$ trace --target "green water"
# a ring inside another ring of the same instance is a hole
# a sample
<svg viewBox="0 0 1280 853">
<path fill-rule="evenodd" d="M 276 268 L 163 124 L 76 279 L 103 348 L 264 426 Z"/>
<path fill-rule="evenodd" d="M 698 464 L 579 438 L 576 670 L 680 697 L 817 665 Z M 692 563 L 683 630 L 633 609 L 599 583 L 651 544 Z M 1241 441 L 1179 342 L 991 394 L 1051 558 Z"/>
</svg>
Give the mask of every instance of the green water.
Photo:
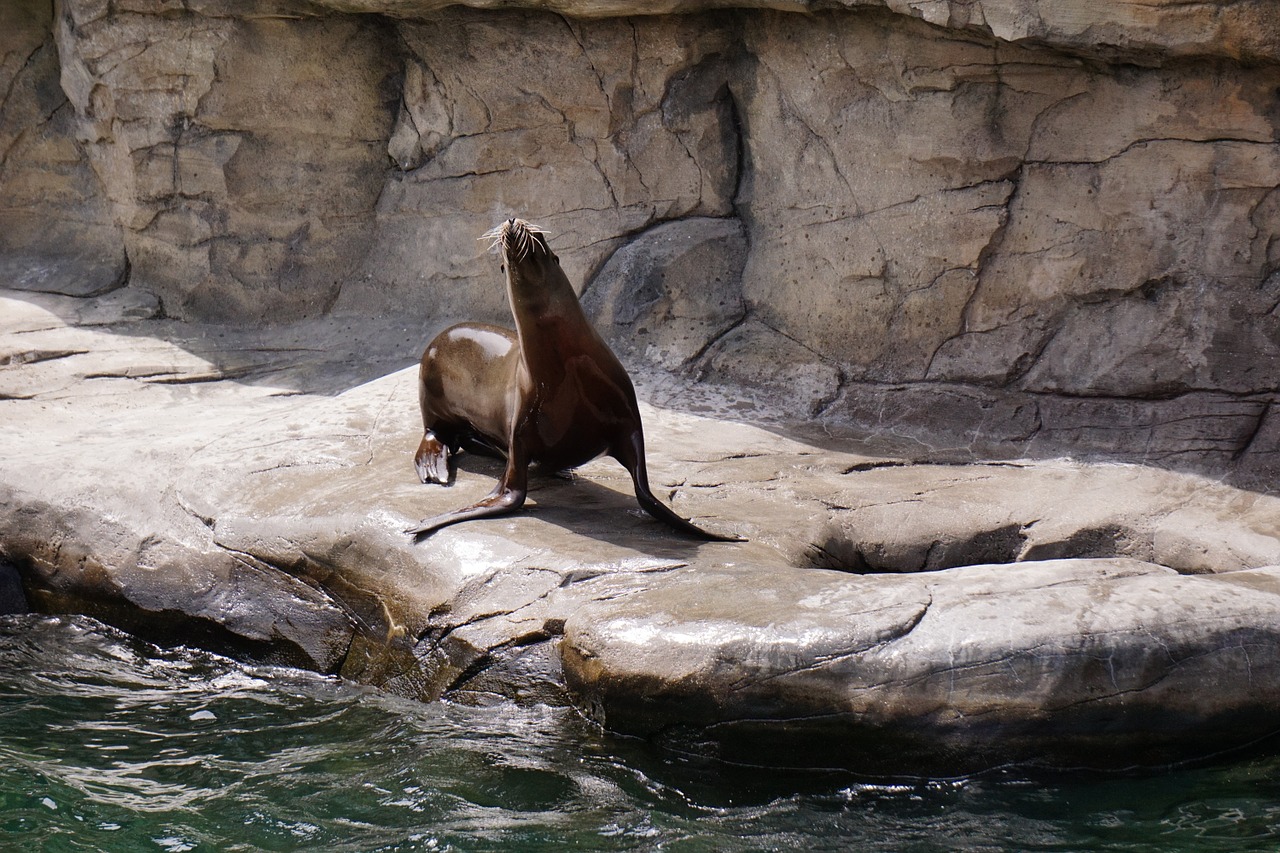
<svg viewBox="0 0 1280 853">
<path fill-rule="evenodd" d="M 157 649 L 88 620 L 0 616 L 0 850 L 300 850 L 541 850 L 1194 851 L 1280 850 L 1280 760 L 1272 758 L 1130 778 L 1025 779 L 1009 775 L 904 784 L 878 784 L 843 773 L 747 771 L 651 754 L 643 745 L 603 735 L 565 709 L 416 704 L 303 672 L 247 666 L 201 652 Z"/>
</svg>

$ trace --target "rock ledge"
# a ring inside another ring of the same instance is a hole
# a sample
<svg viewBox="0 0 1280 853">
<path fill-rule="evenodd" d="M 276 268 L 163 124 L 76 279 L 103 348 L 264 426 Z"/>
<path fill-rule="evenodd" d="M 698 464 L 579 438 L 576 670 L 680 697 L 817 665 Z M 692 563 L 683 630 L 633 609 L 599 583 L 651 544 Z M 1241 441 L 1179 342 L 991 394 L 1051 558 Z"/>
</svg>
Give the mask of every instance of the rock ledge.
<svg viewBox="0 0 1280 853">
<path fill-rule="evenodd" d="M 657 376 L 641 376 L 654 489 L 678 511 L 707 527 L 746 534 L 749 544 L 697 543 L 674 537 L 636 508 L 624 470 L 606 461 L 585 465 L 576 481 L 540 480 L 522 515 L 443 530 L 416 547 L 400 532 L 407 522 L 488 492 L 499 469 L 489 460 L 465 458 L 452 489 L 420 486 L 410 464 L 419 429 L 411 354 L 424 338 L 417 330 L 338 316 L 256 332 L 154 319 L 155 300 L 128 287 L 94 299 L 14 292 L 0 296 L 0 411 L 8 428 L 0 442 L 0 557 L 8 575 L 20 577 L 25 603 L 6 593 L 6 608 L 85 612 L 141 634 L 334 673 L 420 699 L 573 702 L 608 727 L 737 760 L 842 764 L 882 772 L 964 772 L 1011 760 L 1063 766 L 1115 766 L 1203 756 L 1271 733 L 1280 691 L 1280 501 L 1196 477 L 1132 465 L 1090 465 L 1064 460 L 927 464 L 894 452 L 891 436 L 814 443 L 730 418 L 734 401 Z"/>
</svg>

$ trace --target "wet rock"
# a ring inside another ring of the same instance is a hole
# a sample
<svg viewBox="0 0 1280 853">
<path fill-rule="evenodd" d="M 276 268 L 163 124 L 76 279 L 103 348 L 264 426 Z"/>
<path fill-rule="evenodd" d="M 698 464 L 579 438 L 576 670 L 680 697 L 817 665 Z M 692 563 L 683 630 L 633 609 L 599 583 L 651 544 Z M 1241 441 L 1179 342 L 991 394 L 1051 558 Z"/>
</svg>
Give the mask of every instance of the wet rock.
<svg viewBox="0 0 1280 853">
<path fill-rule="evenodd" d="M 498 9 L 380 0 L 19 1 L 0 12 L 0 285 L 0 552 L 35 609 L 87 612 L 139 633 L 332 672 L 410 696 L 570 701 L 564 683 L 609 726 L 755 759 L 743 744 L 821 745 L 829 759 L 868 767 L 872 754 L 971 765 L 1010 757 L 1074 764 L 1201 755 L 1269 733 L 1275 705 L 1276 465 L 1277 250 L 1276 19 L 1264 0 L 1144 5 L 854 2 L 616 4 L 567 0 Z M 707 528 L 749 536 L 748 544 L 685 542 L 637 510 L 626 473 L 606 460 L 582 468 L 576 483 L 541 479 L 521 515 L 441 531 L 415 547 L 400 532 L 408 522 L 482 497 L 500 473 L 492 461 L 467 458 L 452 489 L 419 485 L 409 464 L 418 429 L 412 364 L 435 329 L 454 319 L 508 320 L 500 273 L 475 238 L 513 213 L 539 222 L 655 405 L 645 407 L 651 476 L 660 497 Z M 1086 464 L 1061 457 L 1099 455 L 1126 464 Z"/>
<path fill-rule="evenodd" d="M 1280 572 L 1272 568 L 1204 578 L 1133 560 L 1062 560 L 1001 566 L 976 566 L 902 578 L 753 567 L 688 571 L 624 598 L 585 605 L 567 621 L 562 649 L 566 678 L 589 713 L 613 730 L 688 743 L 709 742 L 724 759 L 754 763 L 799 761 L 849 765 L 880 773 L 907 765 L 938 773 L 1013 760 L 1051 765 L 1124 766 L 1138 756 L 1150 761 L 1178 754 L 1178 743 L 1194 730 L 1198 748 L 1208 750 L 1233 741 L 1242 726 L 1265 730 L 1280 694 L 1274 655 L 1280 645 Z"/>
<path fill-rule="evenodd" d="M 6 563 L 0 563 L 0 615 L 10 615 L 30 612 L 30 607 L 22 587 L 21 577 L 15 567 Z"/>
</svg>

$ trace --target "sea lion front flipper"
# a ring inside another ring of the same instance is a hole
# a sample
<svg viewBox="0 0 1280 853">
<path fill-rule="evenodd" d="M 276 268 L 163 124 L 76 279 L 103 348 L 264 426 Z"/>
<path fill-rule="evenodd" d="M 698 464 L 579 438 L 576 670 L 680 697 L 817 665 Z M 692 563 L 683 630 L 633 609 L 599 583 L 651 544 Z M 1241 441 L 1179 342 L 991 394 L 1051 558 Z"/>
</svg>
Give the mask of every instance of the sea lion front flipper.
<svg viewBox="0 0 1280 853">
<path fill-rule="evenodd" d="M 502 478 L 489 495 L 473 505 L 424 519 L 404 532 L 415 536 L 415 541 L 434 531 L 446 526 L 473 519 L 503 515 L 519 509 L 524 503 L 527 493 L 527 460 L 510 460 Z"/>
<path fill-rule="evenodd" d="M 432 431 L 428 430 L 424 434 L 414 458 L 415 469 L 422 483 L 435 483 L 449 486 L 450 480 L 449 460 L 451 455 L 448 448 Z"/>
<path fill-rule="evenodd" d="M 625 467 L 632 477 L 636 496 L 641 508 L 653 517 L 686 534 L 709 541 L 744 542 L 744 538 L 734 535 L 722 535 L 703 530 L 677 514 L 653 495 L 648 483 L 642 431 L 638 426 L 627 439 L 611 450 L 609 455 L 616 459 Z"/>
</svg>

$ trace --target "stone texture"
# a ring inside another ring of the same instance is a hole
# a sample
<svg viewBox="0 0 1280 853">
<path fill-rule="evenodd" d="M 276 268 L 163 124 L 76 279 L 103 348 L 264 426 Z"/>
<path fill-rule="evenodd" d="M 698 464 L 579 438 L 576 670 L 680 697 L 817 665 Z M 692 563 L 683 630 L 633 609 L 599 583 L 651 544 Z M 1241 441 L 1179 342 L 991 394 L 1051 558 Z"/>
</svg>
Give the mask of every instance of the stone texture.
<svg viewBox="0 0 1280 853">
<path fill-rule="evenodd" d="M 77 610 L 148 635 L 331 672 L 411 696 L 577 702 L 608 725 L 735 757 L 784 730 L 856 767 L 904 760 L 972 768 L 1011 758 L 1078 764 L 1198 755 L 1270 732 L 1276 700 L 1277 503 L 1280 210 L 1277 16 L 1264 0 L 1212 4 L 881 0 L 627 4 L 588 0 L 454 5 L 432 0 L 63 0 L 19 0 L 0 7 L 0 286 L 0 609 Z M 593 462 L 576 482 L 541 481 L 525 514 L 443 531 L 416 548 L 398 533 L 406 522 L 487 493 L 498 466 L 468 458 L 453 489 L 419 486 L 408 463 L 418 427 L 411 365 L 434 330 L 455 319 L 509 321 L 499 270 L 475 238 L 509 214 L 539 222 L 646 395 L 651 479 L 677 511 L 749 544 L 678 541 L 638 511 L 621 468 Z"/>
<path fill-rule="evenodd" d="M 256 0 L 252 3 L 68 0 L 55 16 L 48 1 L 5 6 L 0 204 L 0 268 L 12 285 L 90 294 L 128 283 L 157 296 L 167 316 L 236 322 L 344 315 L 400 315 L 436 329 L 460 319 L 506 320 L 499 275 L 473 240 L 501 217 L 521 214 L 550 231 L 567 270 L 610 327 L 647 255 L 673 277 L 677 260 L 653 242 L 707 218 L 742 223 L 717 259 L 684 255 L 687 271 L 644 320 L 607 330 L 626 357 L 821 417 L 830 429 L 891 430 L 947 452 L 990 438 L 1008 443 L 1005 455 L 1077 453 L 1170 465 L 1271 489 L 1277 440 L 1263 422 L 1277 395 L 1280 173 L 1274 68 L 1280 59 L 1278 25 L 1263 2 L 1114 4 L 1013 2 L 663 3 L 444 4 L 435 0 Z M 638 339 L 660 316 L 666 330 L 658 343 Z M 715 294 L 695 285 L 703 261 Z"/>
<path fill-rule="evenodd" d="M 924 31 L 887 20 L 840 28 L 782 14 L 749 19 L 747 51 L 759 62 L 754 87 L 744 93 L 750 164 L 743 206 L 753 239 L 743 290 L 764 321 L 844 368 L 850 379 L 883 382 L 942 380 L 1075 395 L 1147 397 L 1214 389 L 1240 393 L 1273 391 L 1274 380 L 1262 366 L 1276 358 L 1270 248 L 1277 224 L 1270 199 L 1280 175 L 1270 71 L 1245 71 L 1219 80 L 1182 66 L 1104 75 L 1069 57 L 954 38 L 929 38 Z M 798 86 L 800 80 L 823 80 L 822 86 Z"/>
<path fill-rule="evenodd" d="M 1124 766 L 1139 753 L 1149 761 L 1170 757 L 1170 747 L 1194 727 L 1204 747 L 1232 742 L 1240 726 L 1266 726 L 1278 699 L 1275 654 L 1279 645 L 1280 568 L 1205 578 L 1182 577 L 1168 569 L 1132 560 L 1059 560 L 1004 566 L 973 566 L 902 579 L 746 568 L 681 572 L 658 587 L 581 607 L 566 623 L 563 653 L 567 678 L 595 717 L 612 729 L 654 737 L 678 722 L 686 730 L 665 733 L 678 743 L 712 739 L 723 758 L 753 763 L 813 760 L 886 773 L 904 764 L 943 773 L 1012 759 L 1052 765 L 1076 762 L 1092 767 Z"/>
<path fill-rule="evenodd" d="M 668 370 L 679 370 L 692 364 L 710 345 L 743 320 L 745 309 L 740 287 L 742 269 L 748 251 L 745 236 L 739 220 L 697 218 L 658 225 L 617 251 L 601 269 L 583 300 L 584 309 L 616 353 L 629 360 L 654 364 Z"/>
<path fill-rule="evenodd" d="M 417 546 L 401 532 L 407 522 L 481 497 L 501 471 L 496 461 L 465 456 L 452 488 L 420 485 L 410 462 L 419 431 L 411 350 L 422 344 L 421 331 L 380 319 L 320 319 L 255 331 L 174 322 L 128 288 L 92 300 L 8 290 L 0 303 L 0 549 L 0 576 L 17 574 L 23 592 L 4 591 L 3 606 L 88 613 L 144 636 L 317 669 L 424 700 L 573 702 L 611 728 L 735 759 L 837 762 L 871 772 L 969 772 L 1004 761 L 1091 766 L 1192 757 L 1246 743 L 1272 729 L 1280 676 L 1276 669 L 1280 500 L 1197 477 L 1135 465 L 1092 465 L 1066 460 L 934 465 L 912 463 L 910 442 L 877 448 L 848 440 L 809 441 L 730 419 L 743 401 L 685 385 L 672 392 L 670 374 L 637 373 L 645 397 L 668 397 L 703 415 L 644 404 L 650 477 L 659 496 L 706 528 L 749 536 L 747 543 L 700 543 L 675 536 L 637 508 L 626 471 L 606 459 L 583 467 L 575 481 L 537 478 L 525 512 L 445 529 Z"/>
<path fill-rule="evenodd" d="M 1140 5 L 1099 4 L 1096 0 L 889 0 L 840 0 L 834 3 L 811 0 L 663 0 L 642 4 L 631 0 L 528 0 L 523 6 L 584 18 L 687 13 L 719 8 L 764 8 L 803 13 L 834 8 L 884 10 L 924 20 L 934 25 L 993 36 L 1003 41 L 1042 43 L 1119 58 L 1133 56 L 1214 56 L 1250 60 L 1277 58 L 1280 27 L 1267 0 L 1230 0 L 1213 4 L 1189 4 L 1176 0 L 1158 0 Z M 320 4 L 343 11 L 369 12 L 412 17 L 453 5 L 457 0 L 315 0 Z M 467 0 L 466 5 L 478 8 L 506 8 L 513 5 L 505 0 Z"/>
<path fill-rule="evenodd" d="M 15 0 L 0 11 L 0 150 L 0 279 L 9 287 L 82 296 L 103 293 L 124 283 L 128 264 L 120 231 L 114 222 L 101 184 L 76 140 L 76 114 L 59 84 L 60 62 L 53 36 L 53 8 L 49 0 Z"/>
<path fill-rule="evenodd" d="M 579 287 L 628 237 L 658 222 L 692 216 L 729 215 L 739 169 L 736 130 L 725 82 L 724 55 L 732 49 L 732 29 L 710 26 L 690 32 L 677 17 L 593 22 L 526 13 L 483 14 L 450 10 L 426 22 L 401 24 L 398 31 L 409 51 L 401 109 L 387 152 L 399 167 L 388 175 L 377 209 L 378 235 L 361 280 L 345 292 L 340 309 L 396 311 L 435 318 L 504 320 L 509 315 L 495 267 L 478 258 L 476 237 L 506 216 L 518 215 L 549 231 L 567 274 Z"/>
<path fill-rule="evenodd" d="M 156 292 L 170 316 L 212 319 L 288 319 L 319 314 L 330 307 L 368 249 L 374 207 L 382 183 L 390 121 L 386 103 L 397 67 L 383 49 L 387 37 L 374 19 L 314 18 L 275 14 L 267 4 L 250 5 L 232 17 L 220 9 L 174 10 L 163 4 L 143 3 L 113 11 L 92 2 L 68 2 L 57 24 L 63 85 L 78 117 L 78 133 L 111 202 L 114 219 L 123 226 L 133 284 Z"/>
</svg>

